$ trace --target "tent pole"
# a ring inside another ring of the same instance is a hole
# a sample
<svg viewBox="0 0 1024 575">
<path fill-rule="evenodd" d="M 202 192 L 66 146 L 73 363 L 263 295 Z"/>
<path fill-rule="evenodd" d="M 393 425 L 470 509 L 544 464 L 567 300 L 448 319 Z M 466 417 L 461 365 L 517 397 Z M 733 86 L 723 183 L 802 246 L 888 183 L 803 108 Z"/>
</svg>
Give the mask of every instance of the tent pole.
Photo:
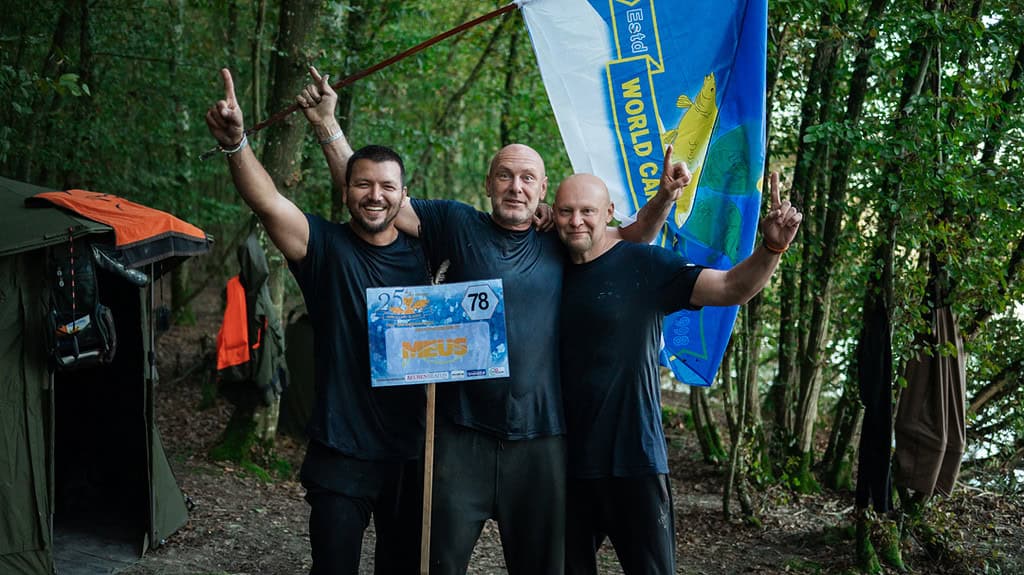
<svg viewBox="0 0 1024 575">
<path fill-rule="evenodd" d="M 156 382 L 155 359 L 155 335 L 154 322 L 155 292 L 153 283 L 155 277 L 155 263 L 149 263 L 149 281 L 146 285 L 148 296 L 146 300 L 147 311 L 146 324 L 148 332 L 147 337 L 149 342 L 148 351 L 144 360 L 146 364 L 145 388 L 146 394 L 147 472 L 149 488 L 149 505 L 150 509 L 148 530 L 150 546 L 160 546 L 156 530 L 156 497 L 153 485 L 154 472 L 153 435 L 152 428 L 156 425 L 155 418 L 155 388 Z"/>
<path fill-rule="evenodd" d="M 47 476 L 49 511 L 48 516 L 49 540 L 52 544 L 55 540 L 55 512 L 56 506 L 55 495 L 56 483 L 55 468 L 56 451 L 55 432 L 55 401 L 56 392 L 54 371 L 51 367 L 48 371 L 49 385 L 49 403 L 48 432 L 46 442 L 48 447 L 45 451 L 48 455 L 48 465 Z"/>
</svg>

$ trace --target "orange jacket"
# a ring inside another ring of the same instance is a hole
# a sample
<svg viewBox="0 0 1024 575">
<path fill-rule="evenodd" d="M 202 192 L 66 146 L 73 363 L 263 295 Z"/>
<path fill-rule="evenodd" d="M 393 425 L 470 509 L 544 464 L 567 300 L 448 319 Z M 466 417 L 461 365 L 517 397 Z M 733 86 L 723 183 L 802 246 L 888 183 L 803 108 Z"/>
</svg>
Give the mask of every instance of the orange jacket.
<svg viewBox="0 0 1024 575">
<path fill-rule="evenodd" d="M 251 360 L 248 337 L 248 325 L 245 290 L 240 280 L 240 276 L 236 275 L 229 280 L 226 288 L 227 300 L 222 324 L 217 336 L 217 370 L 243 364 Z"/>
</svg>

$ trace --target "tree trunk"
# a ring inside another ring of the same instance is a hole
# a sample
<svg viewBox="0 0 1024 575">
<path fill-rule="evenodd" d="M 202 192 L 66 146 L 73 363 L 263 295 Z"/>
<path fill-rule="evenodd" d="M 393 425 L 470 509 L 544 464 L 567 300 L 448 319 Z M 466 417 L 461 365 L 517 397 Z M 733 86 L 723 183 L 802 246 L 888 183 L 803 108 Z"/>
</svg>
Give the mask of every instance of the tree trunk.
<svg viewBox="0 0 1024 575">
<path fill-rule="evenodd" d="M 735 360 L 737 376 L 734 402 L 728 379 L 723 376 L 723 391 L 727 406 L 727 413 L 733 413 L 734 417 L 730 418 L 730 429 L 731 445 L 726 483 L 723 492 L 723 513 L 727 521 L 732 519 L 730 501 L 734 489 L 741 505 L 741 513 L 746 518 L 753 518 L 753 511 L 745 486 L 748 464 L 750 460 L 749 448 L 752 429 L 750 413 L 752 405 L 756 405 L 756 389 L 753 395 L 755 399 L 752 404 L 749 387 L 756 384 L 756 359 L 757 347 L 751 343 L 757 340 L 756 333 L 750 331 L 750 309 L 744 309 L 744 316 L 740 333 L 732 336 L 739 339 L 740 345 L 732 350 L 731 354 Z M 729 373 L 728 361 L 724 360 L 725 370 L 722 375 Z M 751 378 L 751 369 L 755 374 Z"/>
<path fill-rule="evenodd" d="M 725 459 L 725 455 L 717 425 L 713 417 L 707 398 L 707 389 L 700 387 L 690 387 L 690 405 L 694 423 L 694 427 L 704 462 L 709 464 L 720 465 Z"/>
<path fill-rule="evenodd" d="M 256 0 L 254 4 L 254 14 L 255 24 L 250 45 L 251 103 L 251 114 L 261 117 L 266 113 L 264 104 L 263 81 L 265 72 L 262 59 L 263 51 L 263 40 L 266 21 L 266 0 Z"/>
<path fill-rule="evenodd" d="M 173 270 L 171 280 L 171 315 L 175 323 L 193 325 L 195 320 L 190 303 L 192 298 L 189 292 L 189 263 L 187 260 Z M 184 12 L 185 8 L 183 0 L 174 0 L 172 7 L 175 13 L 171 42 L 172 50 L 169 66 L 170 85 L 178 85 L 178 75 L 179 63 L 183 58 L 185 17 Z M 179 93 L 174 91 L 171 98 L 172 105 L 171 118 L 180 118 L 184 120 L 176 122 L 175 132 L 176 136 L 175 153 L 178 165 L 187 165 L 188 153 L 186 146 L 188 125 Z M 181 205 L 182 195 L 175 194 L 175 211 L 180 214 L 185 206 Z"/>
<path fill-rule="evenodd" d="M 818 404 L 822 381 L 822 370 L 826 345 L 829 338 L 829 319 L 831 303 L 832 276 L 835 265 L 838 239 L 843 223 L 848 179 L 853 157 L 853 145 L 837 145 L 834 159 L 829 171 L 829 182 L 824 222 L 821 231 L 821 255 L 814 263 L 815 274 L 811 275 L 810 293 L 814 294 L 812 300 L 811 320 L 808 331 L 806 347 L 802 355 L 800 369 L 800 384 L 796 416 L 799 455 L 803 471 L 808 470 L 813 457 L 814 424 L 817 418 Z M 877 35 L 874 28 L 886 7 L 887 0 L 873 0 L 869 9 L 865 28 L 860 39 L 852 76 L 844 121 L 850 127 L 859 123 L 871 71 L 870 60 L 873 55 Z"/>
<path fill-rule="evenodd" d="M 58 96 L 54 95 L 39 95 L 35 100 L 31 114 L 25 120 L 28 124 L 25 131 L 25 151 L 13 178 L 26 181 L 33 178 L 34 162 L 37 148 L 41 145 L 39 141 L 39 131 L 49 124 L 47 117 Z M 72 16 L 76 0 L 66 0 L 61 10 L 53 34 L 49 51 L 42 64 L 40 78 L 54 78 L 61 73 L 65 66 L 66 60 L 63 55 L 68 49 L 68 33 L 72 25 Z"/>
<path fill-rule="evenodd" d="M 824 471 L 823 483 L 827 488 L 837 490 L 848 490 L 853 487 L 852 478 L 852 456 L 855 451 L 854 447 L 859 441 L 861 424 L 863 420 L 864 410 L 855 392 L 849 385 L 844 388 L 844 392 L 836 406 L 828 449 L 822 459 Z"/>
<path fill-rule="evenodd" d="M 801 305 L 798 295 L 798 278 L 806 277 L 798 267 L 782 265 L 780 285 L 780 313 L 778 347 L 778 374 L 772 385 L 769 395 L 773 410 L 776 450 L 781 452 L 780 446 L 787 444 L 795 433 L 792 417 L 793 385 L 798 380 L 799 368 L 797 357 L 801 332 L 806 331 L 806 323 L 799 321 Z M 830 89 L 835 72 L 834 62 L 840 46 L 834 39 L 819 40 L 807 74 L 808 84 L 802 104 L 798 141 L 803 142 L 811 125 L 828 120 L 829 107 L 823 92 Z M 791 201 L 806 208 L 816 171 L 820 170 L 821 162 L 815 161 L 824 142 L 798 145 L 791 190 Z M 804 247 L 803 268 L 808 269 L 814 232 L 813 222 L 809 217 L 802 234 Z M 827 30 L 831 25 L 831 15 L 826 12 L 821 17 L 821 28 Z"/>
<path fill-rule="evenodd" d="M 499 139 L 500 147 L 513 143 L 510 120 L 515 104 L 513 96 L 515 87 L 514 79 L 519 75 L 518 68 L 518 50 L 520 27 L 514 26 L 509 37 L 509 48 L 505 63 L 505 78 L 504 89 L 502 94 Z"/>
</svg>

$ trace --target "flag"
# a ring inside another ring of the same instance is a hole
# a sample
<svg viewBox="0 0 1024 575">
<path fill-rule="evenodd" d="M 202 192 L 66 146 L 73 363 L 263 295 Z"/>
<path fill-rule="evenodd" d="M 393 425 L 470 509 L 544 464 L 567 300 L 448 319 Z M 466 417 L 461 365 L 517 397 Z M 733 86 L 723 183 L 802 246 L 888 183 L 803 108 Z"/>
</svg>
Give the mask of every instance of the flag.
<svg viewBox="0 0 1024 575">
<path fill-rule="evenodd" d="M 732 267 L 752 252 L 760 206 L 765 144 L 765 79 L 768 0 L 536 0 L 520 1 L 548 95 L 574 171 L 599 176 L 607 183 L 619 219 L 627 223 L 658 189 L 666 145 L 673 144 L 673 160 L 686 162 L 694 178 L 676 203 L 656 241 L 700 265 L 723 270 Z M 665 318 L 661 359 L 682 382 L 708 386 L 719 368 L 739 308 L 733 306 L 678 312 Z"/>
</svg>

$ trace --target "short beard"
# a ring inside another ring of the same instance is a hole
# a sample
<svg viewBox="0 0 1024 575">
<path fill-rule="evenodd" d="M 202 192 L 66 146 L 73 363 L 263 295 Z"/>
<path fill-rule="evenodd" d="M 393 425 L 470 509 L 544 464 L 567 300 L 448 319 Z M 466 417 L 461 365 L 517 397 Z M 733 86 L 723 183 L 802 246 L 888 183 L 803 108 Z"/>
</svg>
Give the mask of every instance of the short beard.
<svg viewBox="0 0 1024 575">
<path fill-rule="evenodd" d="M 351 223 L 370 235 L 376 235 L 388 229 L 392 224 L 399 212 L 396 211 L 379 224 L 370 224 L 350 210 L 351 215 L 352 213 Z"/>
<path fill-rule="evenodd" d="M 513 217 L 509 217 L 500 211 L 497 210 L 492 213 L 496 222 L 503 226 L 512 227 L 518 226 L 530 222 L 533 217 L 532 213 L 522 218 Z"/>
<path fill-rule="evenodd" d="M 567 248 L 572 254 L 582 255 L 592 250 L 594 246 L 593 238 L 588 236 L 587 238 L 579 240 L 575 242 L 564 242 Z"/>
</svg>

